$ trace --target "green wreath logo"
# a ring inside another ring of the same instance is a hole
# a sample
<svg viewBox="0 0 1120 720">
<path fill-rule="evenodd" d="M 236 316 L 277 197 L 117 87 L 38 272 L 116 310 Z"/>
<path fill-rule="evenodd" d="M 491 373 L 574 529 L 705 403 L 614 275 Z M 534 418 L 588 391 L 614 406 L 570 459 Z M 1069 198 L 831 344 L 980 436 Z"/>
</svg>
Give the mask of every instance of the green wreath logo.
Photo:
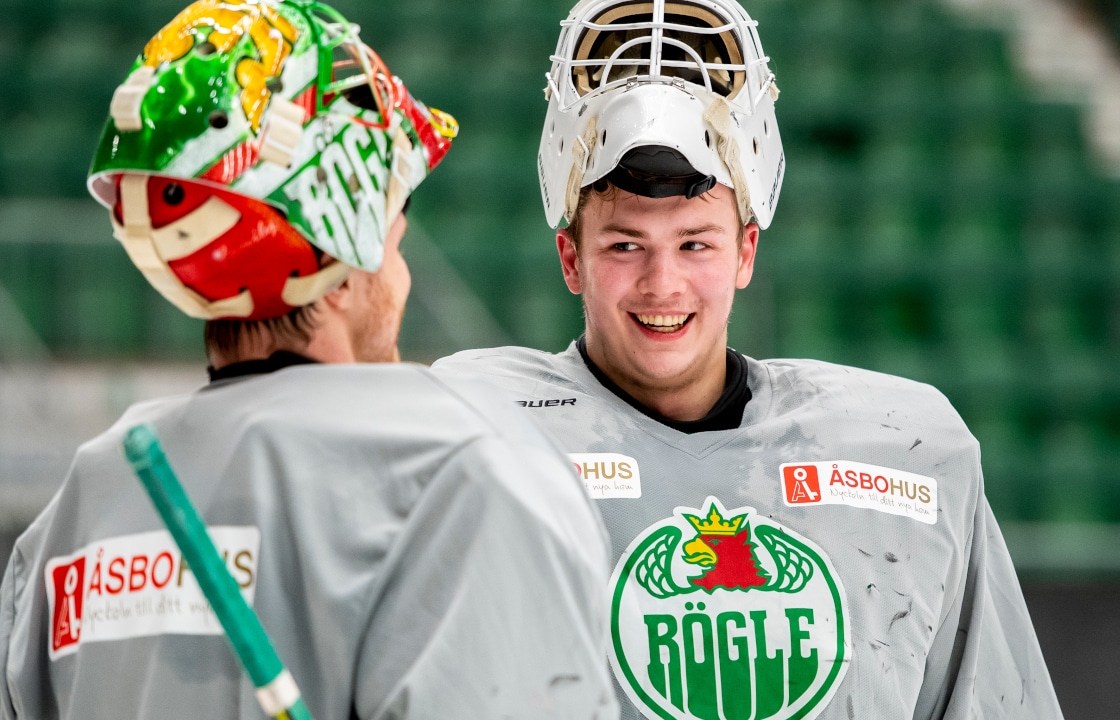
<svg viewBox="0 0 1120 720">
<path fill-rule="evenodd" d="M 680 720 L 784 720 L 813 718 L 828 704 L 845 672 L 850 654 L 846 600 L 841 583 L 827 556 L 810 541 L 745 507 L 727 510 L 717 498 L 708 497 L 699 509 L 677 508 L 673 516 L 646 529 L 623 554 L 612 578 L 612 666 L 622 687 L 647 717 Z"/>
</svg>

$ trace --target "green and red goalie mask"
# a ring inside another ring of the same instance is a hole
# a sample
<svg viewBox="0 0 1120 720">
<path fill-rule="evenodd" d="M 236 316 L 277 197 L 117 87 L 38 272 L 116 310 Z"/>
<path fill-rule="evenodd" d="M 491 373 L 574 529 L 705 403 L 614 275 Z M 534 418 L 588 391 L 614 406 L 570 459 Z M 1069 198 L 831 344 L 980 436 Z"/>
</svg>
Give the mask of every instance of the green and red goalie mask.
<svg viewBox="0 0 1120 720">
<path fill-rule="evenodd" d="M 318 299 L 342 283 L 352 268 L 375 272 L 381 267 L 386 233 L 412 192 L 445 155 L 459 128 L 452 116 L 418 102 L 357 34 L 357 29 L 328 6 L 307 0 L 199 0 L 185 9 L 147 44 L 128 77 L 114 95 L 107 123 L 90 172 L 89 191 L 111 211 L 115 234 L 152 286 L 187 314 L 198 318 L 255 320 L 277 317 Z"/>
</svg>

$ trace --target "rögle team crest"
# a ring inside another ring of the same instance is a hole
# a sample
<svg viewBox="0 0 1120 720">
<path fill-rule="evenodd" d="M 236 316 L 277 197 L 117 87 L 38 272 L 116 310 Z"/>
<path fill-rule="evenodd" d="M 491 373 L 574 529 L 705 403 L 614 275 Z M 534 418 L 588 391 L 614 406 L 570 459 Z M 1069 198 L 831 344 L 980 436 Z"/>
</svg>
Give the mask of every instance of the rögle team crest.
<svg viewBox="0 0 1120 720">
<path fill-rule="evenodd" d="M 699 509 L 678 507 L 673 516 L 648 528 L 633 541 L 620 560 L 612 576 L 612 666 L 621 686 L 647 717 L 680 720 L 783 720 L 815 718 L 826 706 L 843 678 L 850 658 L 849 623 L 844 590 L 829 558 L 813 543 L 745 506 L 728 510 L 715 497 L 708 497 Z"/>
</svg>

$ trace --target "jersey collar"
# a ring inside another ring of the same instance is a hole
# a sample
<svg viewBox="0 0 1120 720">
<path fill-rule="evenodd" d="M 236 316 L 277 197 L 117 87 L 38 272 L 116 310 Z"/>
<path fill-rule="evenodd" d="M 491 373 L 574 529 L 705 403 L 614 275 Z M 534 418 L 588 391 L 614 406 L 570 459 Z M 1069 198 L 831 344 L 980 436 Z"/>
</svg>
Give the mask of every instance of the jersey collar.
<svg viewBox="0 0 1120 720">
<path fill-rule="evenodd" d="M 581 335 L 576 342 L 576 346 L 587 368 L 602 385 L 639 412 L 666 426 L 686 434 L 738 428 L 742 421 L 744 410 L 752 395 L 747 380 L 747 359 L 735 350 L 727 347 L 725 387 L 720 397 L 704 417 L 693 421 L 681 421 L 666 417 L 643 405 L 615 383 L 591 360 L 587 352 L 585 335 Z"/>
<path fill-rule="evenodd" d="M 315 364 L 319 362 L 291 351 L 277 351 L 266 359 L 260 359 L 248 360 L 230 364 L 219 369 L 209 366 L 207 370 L 211 384 L 219 381 L 251 375 L 271 373 L 290 366 L 308 364 Z"/>
</svg>

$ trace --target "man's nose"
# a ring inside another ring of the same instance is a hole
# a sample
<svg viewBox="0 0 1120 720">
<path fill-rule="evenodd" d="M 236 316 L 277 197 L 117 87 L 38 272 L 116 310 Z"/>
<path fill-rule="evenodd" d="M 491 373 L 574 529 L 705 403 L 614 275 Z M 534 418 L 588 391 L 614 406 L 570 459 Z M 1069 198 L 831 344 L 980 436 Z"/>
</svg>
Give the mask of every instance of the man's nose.
<svg viewBox="0 0 1120 720">
<path fill-rule="evenodd" d="M 686 279 L 681 264 L 674 254 L 669 252 L 654 252 L 649 255 L 638 289 L 645 295 L 661 298 L 672 297 L 682 293 L 686 285 Z"/>
</svg>

